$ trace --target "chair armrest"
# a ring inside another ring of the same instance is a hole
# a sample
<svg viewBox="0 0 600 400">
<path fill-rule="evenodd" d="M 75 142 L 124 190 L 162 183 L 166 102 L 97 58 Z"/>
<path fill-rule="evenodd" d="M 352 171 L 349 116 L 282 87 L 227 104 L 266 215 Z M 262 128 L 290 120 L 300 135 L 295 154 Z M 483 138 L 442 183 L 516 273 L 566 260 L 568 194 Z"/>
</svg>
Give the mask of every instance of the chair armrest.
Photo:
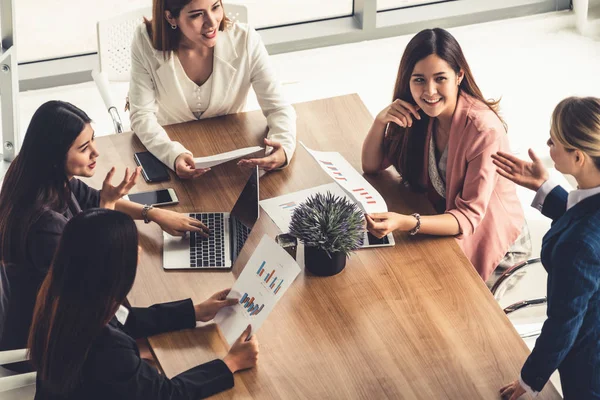
<svg viewBox="0 0 600 400">
<path fill-rule="evenodd" d="M 521 301 L 513 304 L 505 308 L 504 311 L 507 315 L 518 310 L 534 306 L 539 306 L 547 303 L 547 297 L 543 297 L 541 298 L 537 298 L 526 300 Z"/>
<path fill-rule="evenodd" d="M 535 259 L 530 259 L 526 261 L 515 265 L 504 272 L 498 279 L 493 286 L 491 290 L 492 294 L 496 298 L 496 293 L 501 285 L 508 279 L 515 274 L 521 270 L 529 267 L 534 264 L 540 263 L 542 259 L 538 258 L 533 258 Z"/>
<path fill-rule="evenodd" d="M 0 365 L 8 364 L 18 362 L 29 360 L 28 359 L 27 349 L 18 349 L 16 350 L 9 350 L 0 352 Z"/>
<path fill-rule="evenodd" d="M 92 76 L 97 87 L 108 111 L 113 121 L 114 128 L 116 133 L 123 133 L 123 125 L 121 119 L 111 95 L 109 82 L 106 74 L 95 69 L 92 72 Z"/>
<path fill-rule="evenodd" d="M 36 383 L 36 372 L 32 372 L 28 373 L 9 376 L 0 378 L 0 393 L 19 388 L 35 385 Z"/>
</svg>

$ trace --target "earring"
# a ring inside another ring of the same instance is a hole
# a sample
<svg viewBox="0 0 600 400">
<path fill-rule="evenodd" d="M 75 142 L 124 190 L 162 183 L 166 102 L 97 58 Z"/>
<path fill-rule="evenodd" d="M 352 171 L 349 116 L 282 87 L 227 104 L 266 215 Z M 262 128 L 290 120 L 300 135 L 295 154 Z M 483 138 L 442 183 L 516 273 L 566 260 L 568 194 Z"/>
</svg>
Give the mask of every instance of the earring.
<svg viewBox="0 0 600 400">
<path fill-rule="evenodd" d="M 177 25 L 173 24 L 172 23 L 171 27 L 173 30 L 177 29 Z"/>
</svg>

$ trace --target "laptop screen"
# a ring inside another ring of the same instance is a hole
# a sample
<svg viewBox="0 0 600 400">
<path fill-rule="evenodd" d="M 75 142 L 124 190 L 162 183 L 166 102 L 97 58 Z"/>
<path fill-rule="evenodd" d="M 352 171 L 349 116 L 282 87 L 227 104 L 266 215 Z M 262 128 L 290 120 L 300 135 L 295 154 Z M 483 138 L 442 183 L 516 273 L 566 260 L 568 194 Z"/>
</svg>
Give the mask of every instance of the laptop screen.
<svg viewBox="0 0 600 400">
<path fill-rule="evenodd" d="M 232 266 L 242 249 L 253 227 L 259 216 L 259 182 L 258 167 L 256 167 L 251 174 L 231 212 L 230 217 L 230 234 L 231 252 Z"/>
</svg>

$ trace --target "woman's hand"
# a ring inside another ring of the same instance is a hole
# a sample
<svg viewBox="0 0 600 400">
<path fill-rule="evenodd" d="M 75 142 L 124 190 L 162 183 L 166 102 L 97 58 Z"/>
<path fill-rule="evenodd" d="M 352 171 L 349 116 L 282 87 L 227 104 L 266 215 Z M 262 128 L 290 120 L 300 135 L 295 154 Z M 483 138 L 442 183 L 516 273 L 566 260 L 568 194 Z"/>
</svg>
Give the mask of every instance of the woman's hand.
<svg viewBox="0 0 600 400">
<path fill-rule="evenodd" d="M 516 400 L 524 394 L 525 394 L 526 390 L 520 385 L 520 381 L 518 379 L 501 388 L 500 391 L 501 398 L 504 400 Z"/>
<path fill-rule="evenodd" d="M 116 202 L 129 192 L 131 188 L 135 185 L 141 170 L 141 167 L 137 167 L 133 173 L 129 176 L 129 168 L 126 168 L 124 177 L 121 183 L 116 187 L 112 185 L 111 180 L 116 170 L 114 166 L 107 174 L 102 186 L 100 193 L 100 208 L 114 209 Z"/>
<path fill-rule="evenodd" d="M 195 315 L 196 320 L 199 321 L 206 322 L 212 320 L 220 309 L 226 307 L 235 305 L 239 300 L 234 298 L 230 299 L 226 298 L 229 293 L 231 289 L 228 288 L 214 294 L 206 300 L 200 304 L 194 305 Z"/>
<path fill-rule="evenodd" d="M 420 120 L 421 118 L 420 114 L 418 113 L 419 107 L 411 104 L 403 100 L 397 99 L 394 102 L 385 108 L 376 116 L 375 120 L 381 124 L 386 125 L 391 122 L 392 122 L 402 127 L 411 127 L 413 123 L 413 118 Z"/>
<path fill-rule="evenodd" d="M 382 238 L 394 230 L 409 231 L 415 228 L 417 221 L 415 217 L 391 212 L 382 213 L 366 214 L 365 216 L 367 223 L 367 230 L 372 234 L 378 238 Z"/>
<path fill-rule="evenodd" d="M 274 149 L 271 154 L 267 156 L 260 158 L 247 159 L 243 159 L 238 162 L 238 166 L 247 167 L 253 167 L 257 166 L 261 169 L 268 171 L 281 167 L 286 163 L 287 159 L 286 154 L 280 142 L 270 140 L 265 138 L 264 141 L 265 145 L 270 146 Z"/>
<path fill-rule="evenodd" d="M 233 373 L 256 366 L 258 359 L 258 342 L 255 336 L 253 336 L 248 340 L 251 331 L 251 327 L 250 324 L 236 341 L 230 349 L 228 354 L 224 357 L 223 361 Z"/>
<path fill-rule="evenodd" d="M 528 153 L 532 161 L 531 163 L 520 159 L 508 153 L 500 152 L 492 155 L 493 162 L 497 167 L 497 172 L 503 177 L 510 180 L 519 185 L 537 192 L 543 184 L 548 179 L 549 175 L 541 160 L 537 156 L 531 148 Z"/>
<path fill-rule="evenodd" d="M 202 169 L 196 169 L 194 159 L 192 155 L 188 153 L 182 153 L 176 158 L 175 163 L 175 171 L 178 176 L 182 179 L 193 179 L 197 178 L 210 170 L 210 168 Z"/>
<path fill-rule="evenodd" d="M 209 230 L 203 223 L 196 219 L 188 216 L 188 215 L 158 208 L 153 208 L 148 213 L 148 218 L 159 225 L 162 229 L 164 231 L 173 236 L 183 236 L 187 232 L 195 232 L 207 239 Z"/>
</svg>

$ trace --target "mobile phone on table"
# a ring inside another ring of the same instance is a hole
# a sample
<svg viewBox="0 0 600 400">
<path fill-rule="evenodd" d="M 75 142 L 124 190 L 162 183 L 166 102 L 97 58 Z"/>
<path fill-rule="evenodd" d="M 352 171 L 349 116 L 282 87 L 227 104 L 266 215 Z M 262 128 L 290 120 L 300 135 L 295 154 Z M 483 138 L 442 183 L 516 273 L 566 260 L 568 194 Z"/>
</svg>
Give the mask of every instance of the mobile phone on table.
<svg viewBox="0 0 600 400">
<path fill-rule="evenodd" d="M 134 154 L 134 158 L 137 165 L 142 167 L 141 171 L 145 181 L 150 183 L 166 181 L 170 179 L 169 172 L 166 166 L 159 160 L 153 155 L 147 151 L 145 152 L 138 152 Z"/>
<path fill-rule="evenodd" d="M 178 203 L 178 199 L 173 188 L 159 190 L 135 193 L 124 196 L 124 199 L 137 203 L 146 205 L 161 206 L 176 204 Z"/>
</svg>

